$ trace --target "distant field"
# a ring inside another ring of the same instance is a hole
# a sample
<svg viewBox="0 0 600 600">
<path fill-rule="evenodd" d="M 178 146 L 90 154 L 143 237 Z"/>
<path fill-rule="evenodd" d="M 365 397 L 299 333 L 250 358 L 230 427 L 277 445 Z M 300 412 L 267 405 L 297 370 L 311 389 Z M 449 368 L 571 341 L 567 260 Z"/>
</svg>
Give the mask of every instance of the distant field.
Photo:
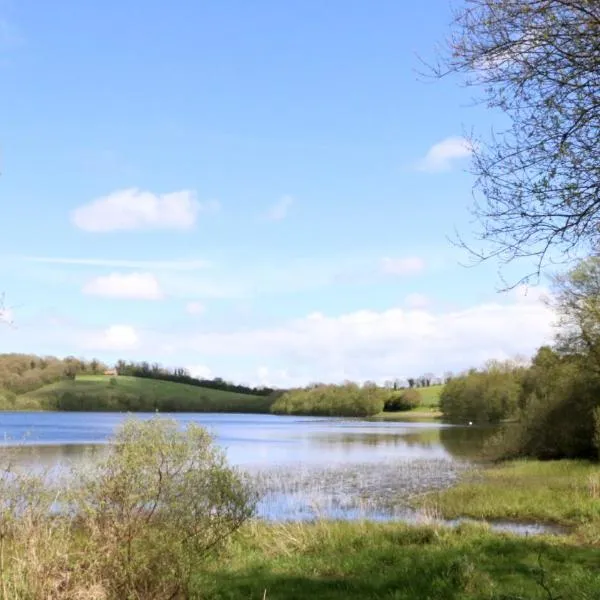
<svg viewBox="0 0 600 600">
<path fill-rule="evenodd" d="M 419 392 L 422 398 L 422 406 L 430 408 L 433 407 L 437 407 L 439 404 L 439 398 L 444 385 L 440 384 L 422 388 L 418 388 L 418 392 Z"/>
<path fill-rule="evenodd" d="M 98 411 L 152 411 L 157 410 L 165 412 L 232 412 L 265 413 L 269 411 L 272 401 L 269 397 L 258 396 L 151 379 L 122 376 L 117 377 L 103 376 L 81 376 L 74 380 L 62 381 L 48 385 L 19 397 L 17 403 L 49 410 Z"/>
</svg>

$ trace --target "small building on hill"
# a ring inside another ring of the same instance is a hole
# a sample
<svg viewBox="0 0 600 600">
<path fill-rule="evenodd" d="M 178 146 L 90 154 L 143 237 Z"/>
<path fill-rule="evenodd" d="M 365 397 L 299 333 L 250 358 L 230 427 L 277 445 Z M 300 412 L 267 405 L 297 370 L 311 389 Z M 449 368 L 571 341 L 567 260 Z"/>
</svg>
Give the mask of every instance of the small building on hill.
<svg viewBox="0 0 600 600">
<path fill-rule="evenodd" d="M 105 370 L 103 374 L 106 376 L 117 376 L 118 374 L 117 370 L 115 369 L 107 369 L 109 370 Z"/>
</svg>

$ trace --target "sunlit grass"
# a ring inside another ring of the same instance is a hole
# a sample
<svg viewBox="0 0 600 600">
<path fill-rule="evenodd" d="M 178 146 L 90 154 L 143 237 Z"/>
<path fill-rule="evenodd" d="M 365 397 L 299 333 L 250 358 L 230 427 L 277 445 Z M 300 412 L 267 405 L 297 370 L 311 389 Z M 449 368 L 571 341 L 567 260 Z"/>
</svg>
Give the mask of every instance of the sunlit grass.
<svg viewBox="0 0 600 600">
<path fill-rule="evenodd" d="M 451 518 L 462 516 L 490 520 L 501 519 L 553 523 L 577 528 L 576 533 L 584 534 L 587 539 L 594 535 L 600 539 L 600 465 L 583 461 L 562 460 L 558 461 L 517 461 L 480 471 L 453 487 L 433 493 L 421 499 L 420 506 L 436 506 L 444 517 Z"/>
<path fill-rule="evenodd" d="M 176 410 L 183 410 L 203 412 L 245 412 L 268 413 L 272 400 L 266 397 L 195 386 L 174 382 L 125 376 L 114 377 L 106 376 L 83 376 L 73 380 L 65 380 L 51 384 L 19 397 L 17 402 L 26 403 L 36 403 L 43 407 L 51 409 L 57 406 L 61 398 L 68 397 L 72 406 L 71 410 L 153 410 L 158 409 L 163 411 Z"/>
<path fill-rule="evenodd" d="M 197 574 L 195 583 L 205 599 L 303 600 L 313 598 L 334 600 L 371 599 L 409 600 L 440 599 L 532 599 L 549 597 L 539 585 L 541 573 L 554 598 L 574 600 L 592 600 L 600 587 L 600 570 L 595 549 L 572 546 L 558 539 L 531 538 L 527 539 L 490 533 L 485 527 L 465 525 L 453 530 L 438 526 L 409 526 L 397 523 L 349 522 L 320 522 L 275 524 L 252 523 L 245 527 L 225 552 L 206 570 Z"/>
</svg>

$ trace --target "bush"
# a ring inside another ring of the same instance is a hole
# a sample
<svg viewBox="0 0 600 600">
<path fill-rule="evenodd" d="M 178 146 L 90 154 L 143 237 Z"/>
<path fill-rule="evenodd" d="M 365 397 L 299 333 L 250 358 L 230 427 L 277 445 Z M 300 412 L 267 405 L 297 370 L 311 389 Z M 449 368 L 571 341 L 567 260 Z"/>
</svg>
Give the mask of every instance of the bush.
<svg viewBox="0 0 600 600">
<path fill-rule="evenodd" d="M 594 433 L 594 444 L 596 449 L 598 453 L 598 457 L 600 460 L 600 406 L 594 409 L 594 426 L 595 424 Z"/>
<path fill-rule="evenodd" d="M 63 510 L 56 514 L 56 494 L 49 483 L 29 474 L 10 478 L 10 485 L 1 486 L 3 509 L 0 513 L 0 544 L 10 544 L 10 551 L 2 554 L 6 559 L 0 565 L 2 582 L 11 593 L 8 598 L 100 598 L 106 600 L 158 600 L 191 597 L 191 571 L 253 514 L 256 499 L 247 481 L 235 470 L 227 466 L 222 452 L 214 447 L 206 430 L 192 424 L 182 431 L 176 421 L 153 418 L 145 421 L 129 420 L 116 434 L 107 457 L 86 472 L 75 473 L 76 488 L 58 498 Z"/>
<path fill-rule="evenodd" d="M 386 411 L 394 412 L 399 411 L 407 411 L 416 408 L 422 404 L 422 397 L 419 391 L 413 388 L 409 388 L 392 394 L 390 398 L 385 402 L 384 409 Z"/>
<path fill-rule="evenodd" d="M 517 410 L 522 387 L 520 381 L 522 374 L 520 370 L 507 368 L 503 369 L 494 367 L 484 371 L 478 371 L 474 370 L 464 375 L 453 378 L 444 387 L 440 395 L 440 408 L 446 421 L 458 423 L 472 421 L 478 423 L 497 423 L 514 415 Z"/>
<path fill-rule="evenodd" d="M 598 458 L 598 450 L 596 437 L 598 432 L 595 416 L 600 405 L 600 379 L 583 360 L 571 357 L 542 369 L 538 369 L 535 390 L 527 399 L 525 404 L 519 415 L 518 423 L 505 426 L 494 440 L 489 452 L 493 458 L 535 457 L 541 459 L 582 458 Z"/>
<path fill-rule="evenodd" d="M 341 385 L 330 385 L 318 384 L 302 389 L 291 390 L 278 397 L 271 407 L 272 412 L 278 414 L 290 414 L 324 416 L 349 416 L 364 417 L 379 413 L 383 410 L 386 391 L 373 385 L 366 385 L 361 387 L 353 383 L 348 383 Z"/>
</svg>

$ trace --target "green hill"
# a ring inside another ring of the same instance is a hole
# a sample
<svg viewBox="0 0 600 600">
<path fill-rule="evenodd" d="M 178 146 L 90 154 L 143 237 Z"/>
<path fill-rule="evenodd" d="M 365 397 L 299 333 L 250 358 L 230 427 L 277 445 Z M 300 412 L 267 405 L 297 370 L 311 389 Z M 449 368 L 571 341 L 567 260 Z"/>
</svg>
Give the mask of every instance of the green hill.
<svg viewBox="0 0 600 600">
<path fill-rule="evenodd" d="M 421 402 L 423 407 L 433 408 L 437 408 L 439 404 L 439 397 L 444 387 L 443 383 L 438 385 L 433 385 L 428 387 L 424 387 L 416 388 L 422 398 Z"/>
<path fill-rule="evenodd" d="M 17 397 L 15 403 L 15 409 L 23 408 L 49 410 L 80 411 L 126 411 L 137 412 L 158 410 L 162 412 L 229 412 L 268 413 L 272 402 L 272 398 L 226 391 L 152 379 L 123 376 L 116 377 L 100 376 L 80 376 L 73 380 L 65 380 L 50 384 Z"/>
</svg>

